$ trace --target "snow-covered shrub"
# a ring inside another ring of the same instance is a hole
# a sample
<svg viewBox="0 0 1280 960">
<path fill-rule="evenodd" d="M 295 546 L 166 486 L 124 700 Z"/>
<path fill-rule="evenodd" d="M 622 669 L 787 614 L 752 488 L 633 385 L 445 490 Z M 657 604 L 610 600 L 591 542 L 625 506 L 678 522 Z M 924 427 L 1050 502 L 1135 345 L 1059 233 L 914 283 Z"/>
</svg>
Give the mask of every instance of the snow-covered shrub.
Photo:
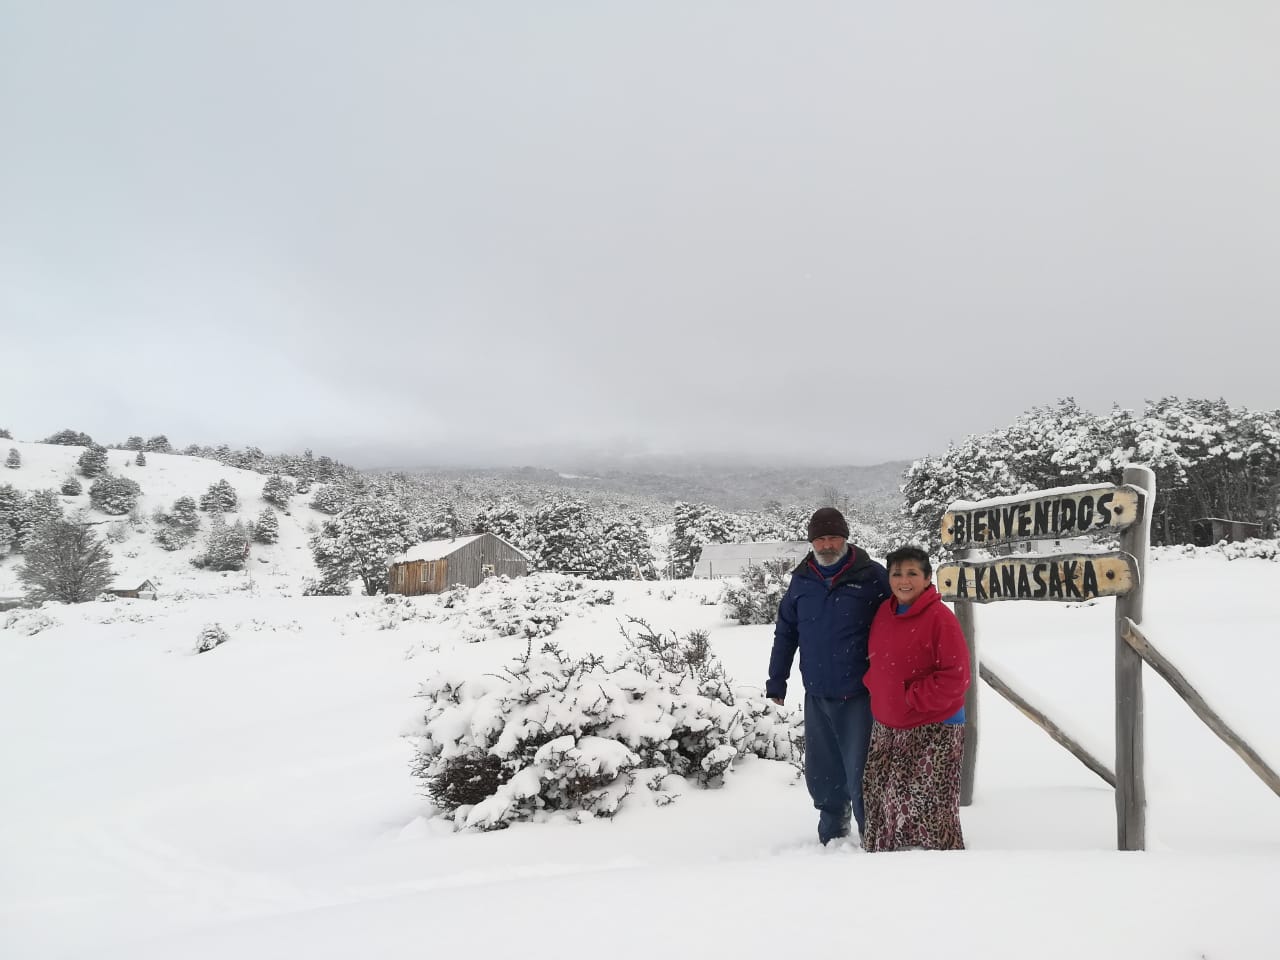
<svg viewBox="0 0 1280 960">
<path fill-rule="evenodd" d="M 90 502 L 99 510 L 110 515 L 128 514 L 136 505 L 141 492 L 140 486 L 131 479 L 104 474 L 94 480 L 89 489 Z"/>
<path fill-rule="evenodd" d="M 219 623 L 210 623 L 202 627 L 197 639 L 195 654 L 206 652 L 227 641 L 229 636 Z"/>
<path fill-rule="evenodd" d="M 1223 541 L 1207 546 L 1200 547 L 1189 544 L 1152 547 L 1151 557 L 1156 560 L 1171 558 L 1193 558 L 1219 556 L 1228 560 L 1247 559 L 1256 559 L 1280 561 L 1280 540 L 1251 538 L 1246 540 L 1233 542 Z"/>
<path fill-rule="evenodd" d="M 645 621 L 630 619 L 634 634 L 624 629 L 625 649 L 608 659 L 592 654 L 574 659 L 549 642 L 534 654 L 532 643 L 503 675 L 477 675 L 472 671 L 442 671 L 422 686 L 420 695 L 428 701 L 422 726 L 414 738 L 417 751 L 413 772 L 425 782 L 428 795 L 462 829 L 497 829 L 546 811 L 581 810 L 609 818 L 628 795 L 641 790 L 659 804 L 673 799 L 663 782 L 674 775 L 704 786 L 718 784 L 735 759 L 749 752 L 790 760 L 796 739 L 788 734 L 781 712 L 761 698 L 735 695 L 719 662 L 710 652 L 705 631 L 679 637 L 657 633 Z"/>
<path fill-rule="evenodd" d="M 6 468 L 14 469 L 18 469 L 22 466 L 21 454 L 17 448 L 10 448 L 5 461 Z"/>
<path fill-rule="evenodd" d="M 184 496 L 175 500 L 169 513 L 158 511 L 152 516 L 157 525 L 154 537 L 157 543 L 165 550 L 174 551 L 187 545 L 199 529 L 200 521 L 196 503 L 192 498 Z"/>
<path fill-rule="evenodd" d="M 144 452 L 139 449 L 134 460 L 134 464 L 138 466 L 146 466 L 147 462 Z"/>
<path fill-rule="evenodd" d="M 42 609 L 15 609 L 8 614 L 3 625 L 4 629 L 11 630 L 21 635 L 30 636 L 53 627 L 60 625 L 60 621 Z"/>
<path fill-rule="evenodd" d="M 566 616 L 582 613 L 587 607 L 612 603 L 614 594 L 607 588 L 589 587 L 581 578 L 551 573 L 542 573 L 514 579 L 504 576 L 489 578 L 471 590 L 457 584 L 442 594 L 441 608 L 446 611 L 444 619 L 462 619 L 461 637 L 468 642 L 477 642 L 497 637 L 520 636 L 530 639 L 550 635 Z"/>
<path fill-rule="evenodd" d="M 82 486 L 79 480 L 73 475 L 68 475 L 64 480 L 60 488 L 60 492 L 64 495 L 69 496 L 79 496 L 82 492 Z"/>
<path fill-rule="evenodd" d="M 747 566 L 741 578 L 727 578 L 720 600 L 726 616 L 742 625 L 769 624 L 775 622 L 780 602 L 790 582 L 790 574 L 795 565 L 793 561 L 786 559 L 774 559 Z"/>
</svg>

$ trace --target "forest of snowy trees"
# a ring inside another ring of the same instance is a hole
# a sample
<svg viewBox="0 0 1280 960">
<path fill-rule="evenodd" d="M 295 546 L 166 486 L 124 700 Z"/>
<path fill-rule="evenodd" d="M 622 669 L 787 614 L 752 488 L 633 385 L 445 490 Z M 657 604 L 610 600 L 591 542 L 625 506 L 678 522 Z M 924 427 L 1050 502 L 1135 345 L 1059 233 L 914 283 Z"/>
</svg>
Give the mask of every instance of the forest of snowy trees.
<svg viewBox="0 0 1280 960">
<path fill-rule="evenodd" d="M 1196 520 L 1213 517 L 1258 523 L 1263 537 L 1275 537 L 1280 520 L 1280 410 L 1252 411 L 1218 401 L 1169 397 L 1147 403 L 1140 414 L 1118 408 L 1099 416 L 1082 409 L 1071 399 L 1025 412 L 1007 427 L 954 443 L 944 454 L 920 458 L 908 470 L 903 489 L 904 515 L 896 535 L 939 549 L 939 518 L 954 499 L 983 499 L 1078 483 L 1118 483 L 1126 464 L 1144 464 L 1154 471 L 1157 485 L 1152 534 L 1154 544 L 1192 543 Z"/>
</svg>

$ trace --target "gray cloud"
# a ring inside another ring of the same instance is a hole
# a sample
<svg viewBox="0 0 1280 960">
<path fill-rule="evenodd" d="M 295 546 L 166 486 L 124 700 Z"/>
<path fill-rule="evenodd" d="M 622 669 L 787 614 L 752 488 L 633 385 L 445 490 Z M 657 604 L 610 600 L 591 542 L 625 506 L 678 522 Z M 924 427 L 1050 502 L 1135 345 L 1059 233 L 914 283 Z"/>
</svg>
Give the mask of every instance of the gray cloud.
<svg viewBox="0 0 1280 960">
<path fill-rule="evenodd" d="M 1069 394 L 1096 411 L 1173 393 L 1275 408 L 1275 319 L 1280 312 L 1280 120 L 1280 16 L 1270 4 L 1085 3 L 1045 10 L 1022 4 L 920 4 L 868 10 L 847 3 L 545 4 L 136 3 L 0 5 L 0 306 L 4 322 L 0 423 L 32 438 L 69 425 L 112 440 L 137 432 L 292 449 L 305 443 L 372 462 L 537 460 L 540 450 L 734 454 L 863 463 L 918 455 Z"/>
</svg>

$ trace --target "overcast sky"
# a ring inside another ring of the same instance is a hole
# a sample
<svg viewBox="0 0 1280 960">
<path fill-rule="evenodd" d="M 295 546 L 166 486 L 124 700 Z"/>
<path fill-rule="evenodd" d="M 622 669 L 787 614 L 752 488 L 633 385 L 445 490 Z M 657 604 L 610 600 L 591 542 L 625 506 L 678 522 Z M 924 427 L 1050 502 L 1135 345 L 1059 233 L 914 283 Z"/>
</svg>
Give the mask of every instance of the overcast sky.
<svg viewBox="0 0 1280 960">
<path fill-rule="evenodd" d="M 68 426 L 107 442 L 164 432 L 175 442 L 255 444 L 274 452 L 311 447 L 360 465 L 565 461 L 571 452 L 724 454 L 866 464 L 942 451 L 950 440 L 1003 425 L 1028 408 L 1070 395 L 1095 412 L 1169 395 L 1215 397 L 1249 408 L 1280 408 L 1280 6 L 1271 0 L 1007 2 L 553 2 L 0 0 L 0 425 L 29 440 Z"/>
</svg>

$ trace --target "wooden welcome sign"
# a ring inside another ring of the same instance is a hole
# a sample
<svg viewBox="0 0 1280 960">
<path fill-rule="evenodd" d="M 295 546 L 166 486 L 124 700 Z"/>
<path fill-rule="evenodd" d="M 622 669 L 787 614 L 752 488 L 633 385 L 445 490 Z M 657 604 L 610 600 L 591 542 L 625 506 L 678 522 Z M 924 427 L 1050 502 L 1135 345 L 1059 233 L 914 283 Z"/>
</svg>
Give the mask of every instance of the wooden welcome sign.
<svg viewBox="0 0 1280 960">
<path fill-rule="evenodd" d="M 937 571 L 938 590 L 944 600 L 983 603 L 1005 600 L 1034 600 L 1078 602 L 1105 596 L 1121 596 L 1131 591 L 1138 579 L 1136 564 L 1133 557 L 1126 553 L 1045 555 L 1002 558 L 983 562 L 943 564 Z"/>
<path fill-rule="evenodd" d="M 944 546 L 957 550 L 1030 540 L 1061 539 L 1102 532 L 1117 531 L 1135 523 L 1141 517 L 1141 492 L 1133 486 L 1097 485 L 1073 487 L 1041 492 L 1027 499 L 1003 498 L 965 505 L 965 509 L 952 509 L 943 514 L 940 537 Z"/>
<path fill-rule="evenodd" d="M 937 587 L 943 599 L 952 602 L 968 645 L 971 675 L 983 677 L 1116 789 L 1117 849 L 1139 850 L 1145 847 L 1145 788 L 1143 778 L 1143 726 L 1141 660 L 1124 639 L 1124 625 L 1141 622 L 1144 574 L 1150 538 L 1149 519 L 1155 491 L 1154 473 L 1145 466 L 1128 466 L 1123 473 L 1124 485 L 1083 485 L 1036 491 L 1023 496 L 1001 497 L 980 502 L 954 501 L 943 515 L 940 532 L 943 545 L 966 557 L 981 549 L 1028 541 L 1071 540 L 1092 534 L 1119 532 L 1118 552 L 1026 553 L 946 563 L 937 569 Z M 1114 775 L 978 662 L 974 605 L 1006 600 L 1081 602 L 1100 597 L 1116 597 L 1116 746 Z M 971 683 L 965 698 L 965 733 L 961 772 L 960 805 L 967 806 L 973 798 L 979 726 L 977 688 Z"/>
</svg>

